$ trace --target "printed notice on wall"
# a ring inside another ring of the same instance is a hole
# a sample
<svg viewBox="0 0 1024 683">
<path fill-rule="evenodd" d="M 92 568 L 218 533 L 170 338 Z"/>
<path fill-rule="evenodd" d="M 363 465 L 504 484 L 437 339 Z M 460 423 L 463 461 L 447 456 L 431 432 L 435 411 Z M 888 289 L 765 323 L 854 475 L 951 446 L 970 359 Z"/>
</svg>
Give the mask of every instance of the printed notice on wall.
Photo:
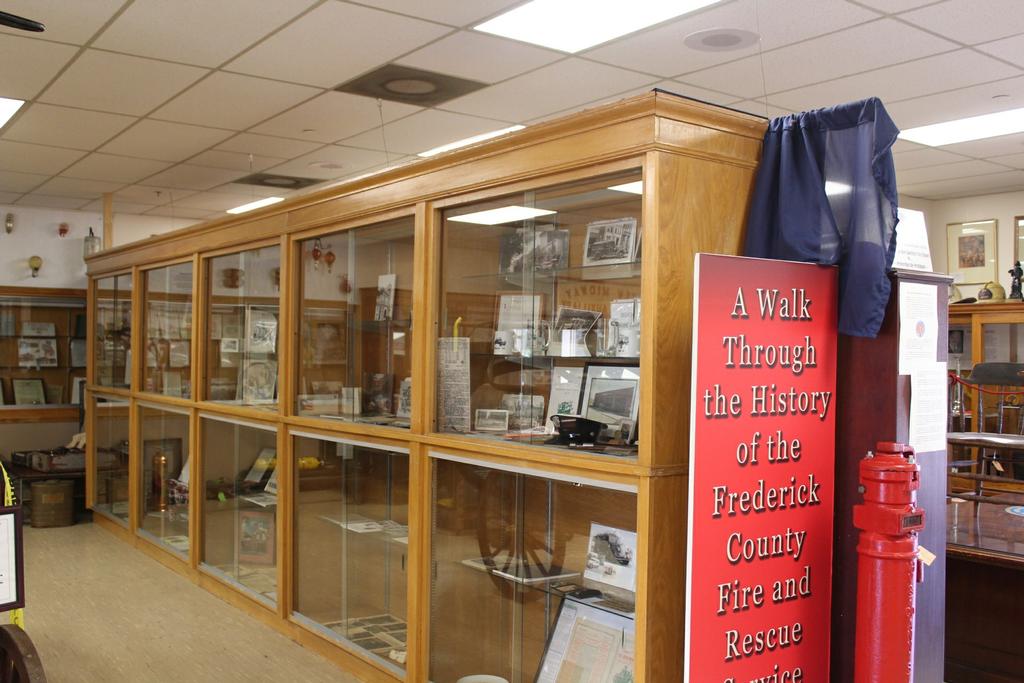
<svg viewBox="0 0 1024 683">
<path fill-rule="evenodd" d="M 911 374 L 911 398 L 909 424 L 909 442 L 918 454 L 946 450 L 947 441 L 948 374 L 945 362 L 934 362 L 929 366 L 920 366 Z"/>
<path fill-rule="evenodd" d="M 686 680 L 692 683 L 807 682 L 828 680 L 831 583 L 837 323 L 837 280 L 835 268 L 789 262 L 700 254 L 695 267 L 686 632 Z"/>
<path fill-rule="evenodd" d="M 907 282 L 900 282 L 899 298 L 900 329 L 899 342 L 899 375 L 911 375 L 916 368 L 930 366 L 936 361 L 938 332 L 937 297 L 937 289 L 936 285 Z"/>
</svg>

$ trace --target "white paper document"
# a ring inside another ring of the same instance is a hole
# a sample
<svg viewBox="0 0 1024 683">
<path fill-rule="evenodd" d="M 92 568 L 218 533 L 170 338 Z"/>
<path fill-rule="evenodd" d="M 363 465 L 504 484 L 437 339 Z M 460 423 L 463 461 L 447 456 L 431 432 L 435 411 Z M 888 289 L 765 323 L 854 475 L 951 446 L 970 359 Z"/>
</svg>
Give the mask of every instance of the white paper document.
<svg viewBox="0 0 1024 683">
<path fill-rule="evenodd" d="M 909 424 L 909 444 L 919 453 L 942 451 L 946 449 L 947 415 L 947 370 L 944 362 L 934 362 L 929 366 L 920 366 L 911 373 L 911 402 Z"/>
<path fill-rule="evenodd" d="M 936 357 L 938 332 L 937 297 L 937 285 L 906 282 L 899 283 L 900 321 L 899 352 L 899 375 L 909 375 L 917 368 L 934 364 Z"/>
</svg>

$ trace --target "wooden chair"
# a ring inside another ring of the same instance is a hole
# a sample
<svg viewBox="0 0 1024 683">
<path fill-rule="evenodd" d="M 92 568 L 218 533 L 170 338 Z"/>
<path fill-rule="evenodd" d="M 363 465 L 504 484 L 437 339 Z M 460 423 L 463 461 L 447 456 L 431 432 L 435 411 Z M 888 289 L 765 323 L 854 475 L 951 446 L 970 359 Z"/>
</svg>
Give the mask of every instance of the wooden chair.
<svg viewBox="0 0 1024 683">
<path fill-rule="evenodd" d="M 0 625 L 0 683 L 46 683 L 46 677 L 36 649 L 27 633 L 18 626 L 11 624 Z"/>
<path fill-rule="evenodd" d="M 971 424 L 975 431 L 966 431 L 965 409 L 951 416 L 961 430 L 947 433 L 947 442 L 951 454 L 961 455 L 949 461 L 950 475 L 973 482 L 973 493 L 956 494 L 961 499 L 1004 504 L 1020 504 L 1018 499 L 983 496 L 985 484 L 1003 484 L 1003 493 L 1007 490 L 1005 485 L 1013 481 L 1014 466 L 1024 466 L 1024 396 L 1005 392 L 1024 391 L 1024 363 L 987 362 L 976 364 L 965 382 L 977 388 Z M 961 457 L 964 452 L 975 451 L 974 457 Z M 1005 393 L 986 394 L 981 389 Z M 995 431 L 985 431 L 993 426 Z M 960 468 L 970 468 L 964 473 Z"/>
</svg>

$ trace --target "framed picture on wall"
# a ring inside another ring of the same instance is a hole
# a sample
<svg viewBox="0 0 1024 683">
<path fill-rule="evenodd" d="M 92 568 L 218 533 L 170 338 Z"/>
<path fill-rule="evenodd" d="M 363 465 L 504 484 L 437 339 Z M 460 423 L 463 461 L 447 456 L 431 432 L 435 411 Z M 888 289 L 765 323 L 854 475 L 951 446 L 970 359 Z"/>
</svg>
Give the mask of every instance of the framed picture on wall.
<svg viewBox="0 0 1024 683">
<path fill-rule="evenodd" d="M 45 392 L 43 380 L 35 378 L 30 379 L 22 378 L 15 378 L 11 380 L 12 384 L 15 405 L 45 405 Z"/>
<path fill-rule="evenodd" d="M 956 284 L 981 284 L 998 280 L 997 271 L 997 233 L 998 221 L 993 219 L 951 224 L 947 225 L 947 272 L 955 277 Z"/>
</svg>

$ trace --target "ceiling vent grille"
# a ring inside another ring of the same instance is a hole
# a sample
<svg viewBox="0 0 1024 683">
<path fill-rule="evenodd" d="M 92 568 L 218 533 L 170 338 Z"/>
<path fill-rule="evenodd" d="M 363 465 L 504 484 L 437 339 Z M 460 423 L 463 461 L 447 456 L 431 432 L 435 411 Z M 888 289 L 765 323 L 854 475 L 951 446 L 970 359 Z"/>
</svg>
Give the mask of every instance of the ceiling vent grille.
<svg viewBox="0 0 1024 683">
<path fill-rule="evenodd" d="M 485 83 L 395 64 L 389 64 L 335 87 L 336 91 L 409 104 L 424 107 L 434 106 L 486 87 Z"/>
<path fill-rule="evenodd" d="M 264 173 L 255 173 L 233 181 L 235 183 L 254 185 L 277 188 L 284 190 L 292 190 L 305 188 L 323 182 L 323 179 L 315 178 L 310 178 Z"/>
</svg>

